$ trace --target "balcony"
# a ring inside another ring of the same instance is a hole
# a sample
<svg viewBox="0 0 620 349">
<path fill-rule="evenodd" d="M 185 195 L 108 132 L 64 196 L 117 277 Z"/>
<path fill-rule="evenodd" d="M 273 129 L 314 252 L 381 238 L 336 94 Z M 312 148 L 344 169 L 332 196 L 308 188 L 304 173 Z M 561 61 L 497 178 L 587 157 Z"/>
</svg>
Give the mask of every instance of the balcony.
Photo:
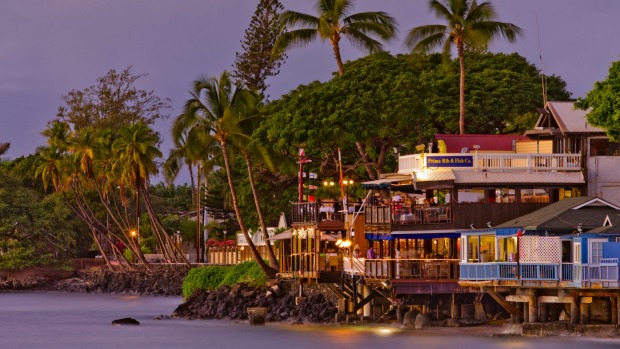
<svg viewBox="0 0 620 349">
<path fill-rule="evenodd" d="M 581 171 L 581 155 L 577 154 L 530 154 L 498 153 L 432 153 L 430 154 L 417 154 L 400 156 L 398 173 L 407 174 L 420 171 L 426 168 L 459 169 L 467 169 L 508 172 L 509 171 Z"/>
<path fill-rule="evenodd" d="M 603 287 L 618 287 L 620 278 L 618 258 L 602 258 L 600 264 L 558 263 L 527 263 L 505 262 L 479 263 L 460 263 L 460 281 L 490 281 L 495 280 L 504 281 L 508 280 L 539 281 L 558 281 L 567 282 L 575 287 L 583 287 L 596 283 Z"/>
<path fill-rule="evenodd" d="M 344 258 L 344 272 L 351 274 L 363 275 L 370 280 L 391 280 L 395 279 L 406 280 L 433 280 L 437 281 L 442 280 L 456 280 L 459 278 L 458 273 L 458 260 L 454 259 L 393 259 L 389 258 L 381 259 L 348 258 Z"/>
</svg>

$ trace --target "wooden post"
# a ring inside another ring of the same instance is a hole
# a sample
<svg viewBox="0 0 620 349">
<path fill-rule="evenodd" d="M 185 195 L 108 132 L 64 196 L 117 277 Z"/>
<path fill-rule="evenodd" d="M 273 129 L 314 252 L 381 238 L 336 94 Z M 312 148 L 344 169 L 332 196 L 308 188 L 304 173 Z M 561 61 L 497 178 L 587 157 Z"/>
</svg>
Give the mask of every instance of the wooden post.
<svg viewBox="0 0 620 349">
<path fill-rule="evenodd" d="M 580 305 L 581 319 L 581 324 L 588 324 L 590 323 L 591 315 L 591 297 L 582 297 Z"/>
<path fill-rule="evenodd" d="M 603 299 L 602 308 L 602 313 L 603 323 L 614 323 L 611 322 L 612 314 L 612 308 L 611 299 Z"/>
<path fill-rule="evenodd" d="M 570 324 L 579 324 L 580 322 L 580 297 L 575 295 L 572 299 L 571 304 Z"/>
<path fill-rule="evenodd" d="M 528 294 L 528 311 L 529 321 L 527 322 L 534 323 L 539 321 L 538 314 L 539 309 L 538 308 L 538 299 L 536 295 L 536 290 L 534 289 L 529 289 L 527 290 Z"/>
<path fill-rule="evenodd" d="M 539 322 L 546 322 L 548 314 L 548 307 L 547 309 L 548 304 L 540 301 L 538 301 L 539 313 L 540 314 L 539 318 Z"/>
</svg>

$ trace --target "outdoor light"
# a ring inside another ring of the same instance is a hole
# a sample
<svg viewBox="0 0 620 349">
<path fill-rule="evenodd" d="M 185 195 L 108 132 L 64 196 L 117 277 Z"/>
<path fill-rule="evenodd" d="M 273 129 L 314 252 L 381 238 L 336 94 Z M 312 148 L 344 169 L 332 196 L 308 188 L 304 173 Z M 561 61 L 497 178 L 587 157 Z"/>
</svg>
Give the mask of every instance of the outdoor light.
<svg viewBox="0 0 620 349">
<path fill-rule="evenodd" d="M 472 223 L 469 225 L 470 229 L 473 229 L 471 230 L 475 229 L 475 225 L 476 224 Z"/>
<path fill-rule="evenodd" d="M 343 241 L 342 239 L 338 239 L 335 243 L 336 246 L 341 247 L 341 246 L 343 242 Z"/>
<path fill-rule="evenodd" d="M 489 220 L 486 224 L 488 228 L 492 228 L 492 222 L 490 221 Z"/>
</svg>

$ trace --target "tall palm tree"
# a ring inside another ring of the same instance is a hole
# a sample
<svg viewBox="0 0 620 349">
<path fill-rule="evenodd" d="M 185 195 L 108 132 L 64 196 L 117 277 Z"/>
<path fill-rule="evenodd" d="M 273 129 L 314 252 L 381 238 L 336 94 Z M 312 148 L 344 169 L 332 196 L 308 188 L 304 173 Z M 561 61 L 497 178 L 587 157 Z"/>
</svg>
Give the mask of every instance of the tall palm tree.
<svg viewBox="0 0 620 349">
<path fill-rule="evenodd" d="M 304 45 L 318 38 L 325 40 L 329 39 L 338 67 L 339 76 L 344 75 L 344 70 L 340 50 L 340 41 L 343 36 L 349 40 L 352 45 L 366 50 L 372 53 L 383 51 L 383 46 L 374 36 L 386 40 L 392 38 L 397 29 L 396 20 L 383 12 L 365 12 L 348 15 L 352 9 L 353 0 L 316 0 L 317 16 L 291 11 L 282 12 L 281 18 L 282 24 L 288 27 L 303 27 L 283 33 L 276 43 L 274 50 L 278 53 L 291 46 Z"/>
<path fill-rule="evenodd" d="M 261 113 L 258 99 L 251 99 L 244 109 L 239 112 L 238 125 L 238 132 L 231 132 L 229 137 L 235 149 L 239 151 L 245 162 L 248 173 L 248 179 L 252 192 L 257 213 L 258 220 L 265 243 L 271 267 L 277 269 L 279 265 L 270 241 L 260 200 L 260 196 L 257 189 L 254 177 L 254 159 L 259 159 L 271 169 L 275 168 L 274 167 L 271 156 L 266 148 L 256 142 L 252 138 L 252 134 L 259 126 L 264 117 Z"/>
<path fill-rule="evenodd" d="M 493 6 L 488 2 L 478 4 L 476 0 L 431 0 L 429 4 L 432 11 L 447 24 L 426 25 L 413 28 L 409 33 L 406 39 L 406 45 L 411 48 L 413 52 L 425 52 L 442 45 L 444 60 L 449 60 L 452 43 L 456 46 L 459 61 L 460 73 L 460 93 L 459 128 L 460 134 L 465 134 L 465 50 L 467 46 L 485 45 L 497 36 L 501 36 L 513 43 L 522 30 L 513 24 L 494 21 L 496 14 Z"/>
<path fill-rule="evenodd" d="M 239 226 L 248 243 L 250 249 L 255 259 L 265 274 L 269 277 L 275 276 L 276 270 L 267 265 L 253 243 L 250 237 L 239 208 L 239 204 L 233 179 L 228 150 L 229 137 L 231 133 L 239 133 L 238 117 L 241 111 L 246 109 L 254 99 L 258 98 L 256 94 L 246 89 L 240 88 L 234 88 L 228 73 L 224 71 L 219 78 L 213 77 L 208 78 L 202 77 L 195 81 L 191 99 L 186 102 L 184 112 L 185 118 L 184 122 L 187 127 L 194 125 L 203 127 L 209 132 L 203 133 L 212 137 L 219 143 L 227 175 L 231 198 Z"/>
</svg>

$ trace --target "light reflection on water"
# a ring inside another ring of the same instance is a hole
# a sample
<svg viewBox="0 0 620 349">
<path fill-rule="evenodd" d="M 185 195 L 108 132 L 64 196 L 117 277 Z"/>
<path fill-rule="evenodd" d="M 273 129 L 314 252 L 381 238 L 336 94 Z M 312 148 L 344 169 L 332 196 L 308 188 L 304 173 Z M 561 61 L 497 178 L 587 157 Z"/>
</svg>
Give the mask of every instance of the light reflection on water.
<svg viewBox="0 0 620 349">
<path fill-rule="evenodd" d="M 265 326 L 250 326 L 246 323 L 212 320 L 153 320 L 156 315 L 170 314 L 182 300 L 177 297 L 149 297 L 91 294 L 35 293 L 1 293 L 0 298 L 0 348 L 104 348 L 109 349 L 132 348 L 181 348 L 306 349 L 327 348 L 386 349 L 412 348 L 495 349 L 546 349 L 617 348 L 620 343 L 618 339 L 597 339 L 576 337 L 534 338 L 481 336 L 480 328 L 436 329 L 412 331 L 389 326 L 294 326 L 270 323 Z M 130 316 L 141 322 L 141 326 L 111 326 L 111 320 Z"/>
</svg>

